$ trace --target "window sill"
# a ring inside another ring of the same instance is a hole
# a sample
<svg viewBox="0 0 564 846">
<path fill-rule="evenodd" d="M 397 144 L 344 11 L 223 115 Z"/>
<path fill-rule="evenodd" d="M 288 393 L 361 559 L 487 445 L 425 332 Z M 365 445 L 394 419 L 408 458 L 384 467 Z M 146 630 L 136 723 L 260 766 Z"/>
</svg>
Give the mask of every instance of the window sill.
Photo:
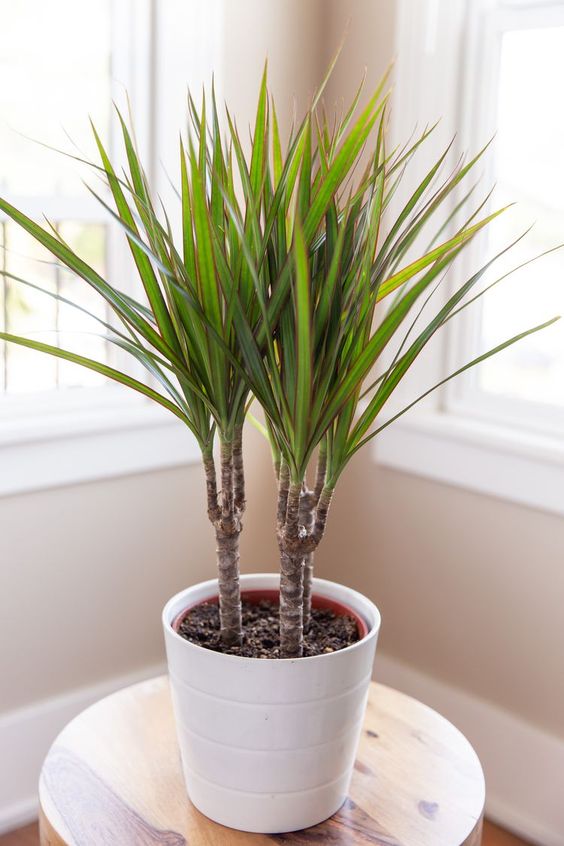
<svg viewBox="0 0 564 846">
<path fill-rule="evenodd" d="M 10 417 L 0 422 L 0 497 L 189 464 L 198 461 L 200 455 L 197 443 L 187 428 L 165 411 L 141 401 L 122 401 L 105 406 L 69 409 L 59 412 L 42 411 L 34 416 Z"/>
<path fill-rule="evenodd" d="M 375 454 L 379 464 L 416 475 L 560 515 L 564 515 L 564 444 L 562 439 L 515 430 L 506 426 L 481 422 L 465 417 L 434 411 L 418 411 L 393 424 L 376 439 Z"/>
</svg>

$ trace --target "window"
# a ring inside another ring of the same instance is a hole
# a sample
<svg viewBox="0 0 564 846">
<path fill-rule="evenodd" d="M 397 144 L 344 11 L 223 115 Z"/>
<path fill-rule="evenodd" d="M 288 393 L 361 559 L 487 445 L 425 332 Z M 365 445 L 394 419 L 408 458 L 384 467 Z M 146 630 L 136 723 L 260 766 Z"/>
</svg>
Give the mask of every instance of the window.
<svg viewBox="0 0 564 846">
<path fill-rule="evenodd" d="M 84 258 L 113 278 L 119 278 L 122 289 L 140 295 L 123 235 L 81 184 L 84 177 L 95 186 L 91 170 L 32 141 L 27 137 L 73 152 L 72 141 L 88 159 L 97 159 L 87 117 L 91 115 L 112 154 L 119 153 L 116 121 L 110 121 L 112 99 L 126 108 L 125 91 L 135 117 L 136 139 L 151 176 L 151 162 L 165 160 L 168 173 L 176 162 L 177 146 L 169 157 L 155 131 L 155 125 L 180 126 L 185 108 L 185 84 L 193 65 L 194 46 L 188 39 L 187 5 L 176 0 L 161 4 L 147 0 L 0 0 L 0 190 L 4 196 L 41 223 L 44 215 Z M 0 496 L 183 464 L 198 456 L 197 446 L 181 423 L 139 396 L 78 367 L 14 346 L 0 346 Z M 98 324 L 85 315 L 32 288 L 0 277 L 0 326 L 114 363 L 115 354 L 98 335 Z M 50 291 L 59 293 L 103 318 L 105 306 L 86 284 L 52 262 L 52 258 L 8 220 L 0 218 L 0 259 L 3 269 Z M 157 81 L 155 57 L 160 37 L 166 38 L 167 62 L 160 70 L 161 90 L 168 92 L 176 84 L 182 112 L 177 115 L 167 99 L 154 97 Z M 168 185 L 164 179 L 155 187 L 162 195 Z M 205 67 L 205 78 L 209 78 L 211 67 Z M 192 36 L 196 42 L 203 27 Z"/>
<path fill-rule="evenodd" d="M 536 2 L 513 4 L 494 2 L 483 6 L 483 30 L 473 59 L 467 64 L 466 90 L 475 92 L 465 105 L 468 142 L 474 147 L 495 133 L 487 170 L 488 182 L 497 185 L 491 203 L 496 207 L 516 203 L 493 227 L 477 247 L 482 257 L 496 254 L 532 226 L 531 232 L 495 267 L 495 276 L 564 243 L 564 111 L 560 84 L 564 76 L 564 4 Z M 452 387 L 447 395 L 454 407 L 536 431 L 564 432 L 564 320 L 544 332 L 538 333 L 488 361 Z M 464 333 L 461 352 L 470 356 L 552 316 L 564 313 L 564 250 L 557 249 L 514 273 L 511 278 L 490 292 L 470 319 L 473 325 Z"/>
<path fill-rule="evenodd" d="M 26 0 L 16 3 L 0 0 L 0 66 L 2 70 L 0 145 L 0 187 L 4 195 L 35 218 L 44 213 L 63 238 L 104 273 L 108 266 L 110 240 L 109 229 L 94 199 L 89 197 L 81 183 L 81 169 L 67 158 L 46 149 L 44 145 L 91 153 L 92 146 L 87 115 L 91 115 L 105 140 L 109 138 L 112 91 L 112 30 L 115 24 L 111 0 L 93 0 L 89 2 Z M 81 349 L 102 360 L 109 358 L 105 342 L 94 334 L 99 331 L 95 321 L 54 299 L 5 276 L 0 280 L 2 307 L 0 325 L 8 332 L 38 337 L 56 345 L 75 345 L 78 337 Z M 0 222 L 3 270 L 66 297 L 99 316 L 105 317 L 103 304 L 87 286 L 53 263 L 53 259 L 15 224 L 3 218 Z M 101 384 L 99 376 L 22 348 L 3 344 L 0 353 L 0 392 L 9 395 Z M 68 142 L 65 133 L 74 141 L 75 149 Z"/>
<path fill-rule="evenodd" d="M 450 166 L 466 151 L 476 152 L 495 134 L 494 142 L 483 161 L 482 195 L 495 182 L 492 208 L 516 202 L 466 253 L 455 269 L 456 281 L 462 281 L 533 224 L 533 229 L 497 267 L 483 285 L 515 266 L 564 242 L 564 111 L 560 86 L 564 75 L 564 0 L 398 0 L 395 103 L 392 125 L 395 144 L 410 137 L 415 127 L 441 120 L 429 158 L 434 160 L 455 135 Z M 384 432 L 375 446 L 378 462 L 409 472 L 561 514 L 564 508 L 564 321 L 531 337 L 445 386 Z M 555 251 L 520 270 L 450 325 L 447 333 L 428 350 L 398 398 L 401 407 L 466 361 L 522 330 L 564 312 L 564 252 Z M 422 155 L 413 180 L 421 179 L 427 163 Z"/>
</svg>

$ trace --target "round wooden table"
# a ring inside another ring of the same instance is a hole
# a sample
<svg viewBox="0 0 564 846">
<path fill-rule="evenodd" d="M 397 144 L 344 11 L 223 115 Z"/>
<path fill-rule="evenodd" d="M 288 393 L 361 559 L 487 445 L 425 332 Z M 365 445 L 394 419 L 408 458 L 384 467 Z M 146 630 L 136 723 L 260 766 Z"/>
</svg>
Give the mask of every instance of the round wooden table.
<svg viewBox="0 0 564 846">
<path fill-rule="evenodd" d="M 166 676 L 161 677 L 130 687 L 103 699 L 73 720 L 58 737 L 45 760 L 40 779 L 40 826 L 42 846 L 226 846 L 267 846 L 277 841 L 288 844 L 336 844 L 340 846 L 470 846 L 480 845 L 485 792 L 483 775 L 479 760 L 467 740 L 454 726 L 427 706 L 395 690 L 373 683 L 349 798 L 335 817 L 313 828 L 289 834 L 261 835 L 235 831 L 209 821 L 192 806 L 185 793 Z"/>
</svg>

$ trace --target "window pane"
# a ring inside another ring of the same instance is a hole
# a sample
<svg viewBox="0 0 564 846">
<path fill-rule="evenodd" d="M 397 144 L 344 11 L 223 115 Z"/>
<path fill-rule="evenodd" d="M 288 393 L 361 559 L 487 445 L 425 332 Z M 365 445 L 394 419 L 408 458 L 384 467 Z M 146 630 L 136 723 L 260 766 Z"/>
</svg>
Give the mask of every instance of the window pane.
<svg viewBox="0 0 564 846">
<path fill-rule="evenodd" d="M 491 251 L 496 253 L 534 224 L 533 230 L 497 267 L 496 275 L 564 241 L 564 108 L 562 104 L 562 81 L 564 77 L 564 27 L 510 31 L 503 36 L 498 101 L 495 174 L 497 184 L 495 207 L 516 201 L 518 205 L 502 216 L 494 226 L 490 238 Z M 482 346 L 491 347 L 508 337 L 558 314 L 564 314 L 564 251 L 558 251 L 519 271 L 491 292 L 483 300 Z M 554 327 L 534 335 L 485 363 L 479 370 L 480 386 L 487 391 L 555 405 L 564 405 L 564 320 Z"/>
<path fill-rule="evenodd" d="M 63 239 L 100 272 L 106 273 L 107 232 L 105 225 L 87 219 L 94 213 L 82 180 L 85 174 L 69 158 L 45 149 L 44 144 L 72 150 L 66 132 L 77 146 L 79 155 L 95 156 L 88 117 L 92 117 L 107 143 L 111 98 L 111 0 L 17 0 L 0 0 L 0 65 L 3 83 L 0 87 L 0 191 L 8 193 L 12 201 L 38 219 L 47 201 L 86 198 L 84 207 L 78 204 L 81 221 L 61 220 L 65 213 L 61 205 L 51 221 Z M 8 331 L 73 350 L 102 361 L 107 361 L 107 343 L 98 335 L 105 331 L 93 318 L 31 287 L 7 277 L 0 281 L 0 326 Z M 52 293 L 62 295 L 98 317 L 106 318 L 104 304 L 86 283 L 74 277 L 12 222 L 0 220 L 1 262 L 2 269 Z M 15 394 L 105 383 L 104 378 L 65 362 L 13 345 L 0 345 L 0 391 Z M 28 136 L 41 142 L 37 144 L 22 136 Z"/>
<path fill-rule="evenodd" d="M 56 326 L 56 303 L 53 298 L 7 277 L 5 285 L 7 306 L 6 313 L 6 328 L 8 332 L 55 344 L 56 338 L 53 332 Z M 56 290 L 55 268 L 50 254 L 15 224 L 10 222 L 5 225 L 6 238 L 5 253 L 6 268 L 9 273 L 26 280 L 31 280 L 33 284 L 52 292 Z M 14 393 L 55 388 L 57 367 L 54 359 L 9 343 L 6 347 L 6 391 Z"/>
<path fill-rule="evenodd" d="M 0 277 L 0 326 L 5 327 L 6 325 L 7 306 L 6 297 L 6 286 L 4 277 Z M 5 250 L 6 238 L 6 222 L 0 222 L 0 270 L 6 271 L 6 254 Z M 0 343 L 0 391 L 5 390 L 6 376 L 6 343 Z"/>
<path fill-rule="evenodd" d="M 105 137 L 110 109 L 110 0 L 0 0 L 0 63 L 3 84 L 0 88 L 0 150 L 0 183 L 2 190 L 25 196 L 63 195 L 68 196 L 82 195 L 83 189 L 75 168 L 67 160 L 22 136 L 60 148 L 69 149 L 66 132 L 81 150 L 91 151 L 92 145 L 88 119 L 89 114 Z"/>
<path fill-rule="evenodd" d="M 59 304 L 57 324 L 60 345 L 86 356 L 101 361 L 106 360 L 106 340 L 102 337 L 107 331 L 94 318 L 66 304 Z M 105 227 L 98 224 L 82 224 L 70 222 L 60 224 L 61 235 L 67 244 L 102 275 L 105 273 Z M 59 293 L 66 299 L 77 304 L 96 317 L 107 320 L 106 310 L 102 298 L 81 279 L 61 268 L 57 278 Z M 58 383 L 63 386 L 92 385 L 103 384 L 105 379 L 100 375 L 60 360 L 59 365 Z"/>
</svg>

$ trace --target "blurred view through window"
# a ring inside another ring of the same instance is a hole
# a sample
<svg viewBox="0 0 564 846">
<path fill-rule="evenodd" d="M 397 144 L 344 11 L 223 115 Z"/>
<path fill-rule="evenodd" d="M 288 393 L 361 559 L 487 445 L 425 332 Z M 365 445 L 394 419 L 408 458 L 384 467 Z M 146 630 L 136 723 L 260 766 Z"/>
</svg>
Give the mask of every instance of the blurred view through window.
<svg viewBox="0 0 564 846">
<path fill-rule="evenodd" d="M 490 251 L 496 253 L 533 224 L 533 229 L 512 252 L 506 263 L 507 269 L 564 241 L 564 103 L 562 97 L 562 82 L 564 78 L 564 25 L 544 28 L 509 31 L 502 35 L 497 103 L 494 179 L 497 185 L 494 197 L 495 207 L 515 202 L 516 206 L 500 218 L 490 233 Z M 514 278 L 492 290 L 483 300 L 480 348 L 486 349 L 534 324 L 558 314 L 564 315 L 564 250 L 559 250 L 519 271 Z M 548 405 L 564 406 L 564 323 L 564 319 L 547 331 L 537 333 L 484 363 L 476 372 L 480 388 L 488 394 L 506 396 Z M 496 267 L 496 277 L 505 269 L 500 262 Z"/>
<path fill-rule="evenodd" d="M 104 138 L 108 138 L 111 100 L 111 62 L 112 25 L 111 0 L 0 0 L 0 190 L 4 196 L 44 226 L 43 214 L 71 247 L 100 272 L 106 271 L 108 248 L 106 227 L 99 207 L 83 186 L 80 166 L 34 141 L 79 154 L 92 153 L 89 115 Z M 72 348 L 103 361 L 107 358 L 106 341 L 96 336 L 100 328 L 92 318 L 40 292 L 12 280 L 0 277 L 0 326 L 5 331 Z M 62 295 L 101 317 L 105 317 L 103 302 L 87 285 L 56 264 L 50 255 L 11 222 L 0 216 L 1 268 L 40 287 Z M 0 344 L 0 393 L 10 394 L 52 391 L 58 388 L 101 384 L 101 376 L 59 360 L 18 347 Z"/>
</svg>

